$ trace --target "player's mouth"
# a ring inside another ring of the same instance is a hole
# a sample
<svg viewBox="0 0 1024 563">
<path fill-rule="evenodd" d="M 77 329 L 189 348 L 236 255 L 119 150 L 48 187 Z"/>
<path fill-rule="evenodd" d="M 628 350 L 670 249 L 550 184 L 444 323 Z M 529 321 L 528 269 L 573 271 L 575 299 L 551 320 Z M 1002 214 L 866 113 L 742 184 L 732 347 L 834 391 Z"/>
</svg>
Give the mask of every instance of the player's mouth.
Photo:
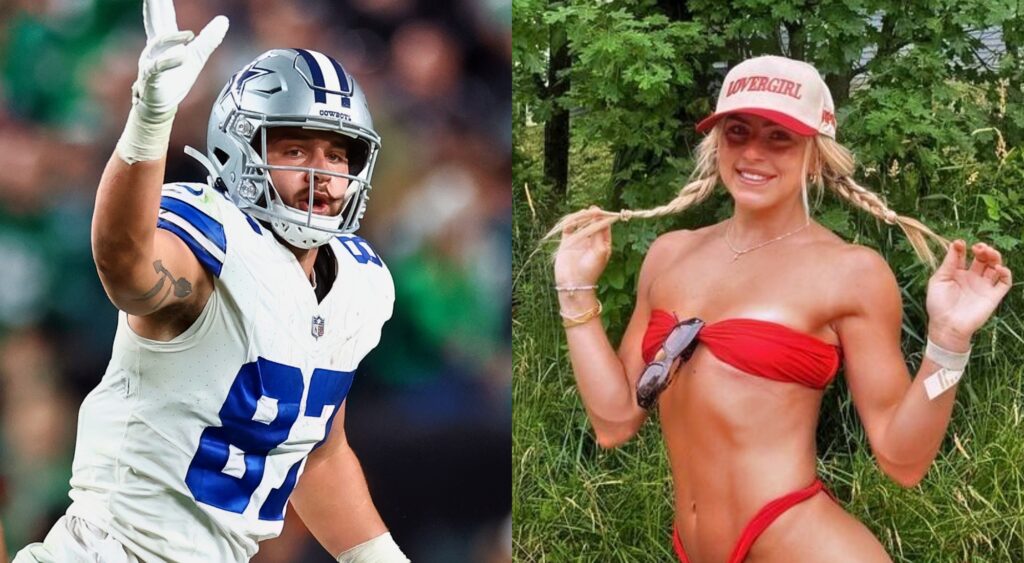
<svg viewBox="0 0 1024 563">
<path fill-rule="evenodd" d="M 772 175 L 764 172 L 745 168 L 736 168 L 737 178 L 745 184 L 755 186 L 761 186 L 776 178 L 776 175 Z"/>
<path fill-rule="evenodd" d="M 320 193 L 314 193 L 313 204 L 312 210 L 315 215 L 331 215 L 331 204 L 332 200 L 328 195 Z M 308 195 L 297 203 L 296 208 L 305 212 L 309 210 L 309 204 Z"/>
</svg>

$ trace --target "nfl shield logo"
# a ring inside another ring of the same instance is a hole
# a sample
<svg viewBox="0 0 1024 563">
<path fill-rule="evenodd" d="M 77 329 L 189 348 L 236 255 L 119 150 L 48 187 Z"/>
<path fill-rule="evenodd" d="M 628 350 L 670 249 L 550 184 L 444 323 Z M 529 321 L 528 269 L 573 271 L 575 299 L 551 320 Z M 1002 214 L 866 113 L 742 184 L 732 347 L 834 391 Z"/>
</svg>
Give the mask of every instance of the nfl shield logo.
<svg viewBox="0 0 1024 563">
<path fill-rule="evenodd" d="M 316 339 L 318 339 L 324 335 L 325 329 L 325 321 L 323 317 L 319 316 L 314 316 L 312 319 L 311 335 Z"/>
</svg>

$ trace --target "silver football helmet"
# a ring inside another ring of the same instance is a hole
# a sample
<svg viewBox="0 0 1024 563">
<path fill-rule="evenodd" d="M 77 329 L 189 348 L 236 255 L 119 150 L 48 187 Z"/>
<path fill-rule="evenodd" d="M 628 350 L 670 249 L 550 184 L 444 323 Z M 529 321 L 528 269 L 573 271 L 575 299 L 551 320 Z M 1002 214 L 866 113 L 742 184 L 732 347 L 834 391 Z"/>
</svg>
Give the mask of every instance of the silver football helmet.
<svg viewBox="0 0 1024 563">
<path fill-rule="evenodd" d="M 214 105 L 209 121 L 207 151 L 205 157 L 193 149 L 186 151 L 209 168 L 214 182 L 221 183 L 232 201 L 245 212 L 269 223 L 278 235 L 294 247 L 311 248 L 325 244 L 333 237 L 355 231 L 365 211 L 373 168 L 379 151 L 380 138 L 374 130 L 364 94 L 355 81 L 336 60 L 319 52 L 302 49 L 274 49 L 263 54 L 235 74 L 224 88 Z M 348 138 L 349 174 L 344 174 L 316 168 L 272 165 L 267 162 L 267 129 L 271 127 L 296 127 L 334 132 Z M 342 177 L 350 180 L 341 211 L 335 217 L 313 213 L 314 175 Z M 306 171 L 309 179 L 309 202 L 307 212 L 284 204 L 269 175 L 271 170 Z"/>
</svg>

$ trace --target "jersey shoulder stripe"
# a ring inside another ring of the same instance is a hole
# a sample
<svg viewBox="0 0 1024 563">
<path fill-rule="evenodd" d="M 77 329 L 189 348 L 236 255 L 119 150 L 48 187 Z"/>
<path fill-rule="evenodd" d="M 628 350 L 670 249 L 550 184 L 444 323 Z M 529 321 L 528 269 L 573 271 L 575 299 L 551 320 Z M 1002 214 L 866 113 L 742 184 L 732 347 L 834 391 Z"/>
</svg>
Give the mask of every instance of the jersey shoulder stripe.
<svg viewBox="0 0 1024 563">
<path fill-rule="evenodd" d="M 223 267 L 223 254 L 218 257 L 205 248 L 196 238 L 194 234 L 181 226 L 163 218 L 158 218 L 158 227 L 173 233 L 181 239 L 190 249 L 205 269 L 212 273 L 215 277 L 219 277 Z"/>
<path fill-rule="evenodd" d="M 161 209 L 178 216 L 186 221 L 201 233 L 208 240 L 223 252 L 226 251 L 226 239 L 223 225 L 219 222 L 189 203 L 170 196 L 162 196 L 160 205 Z"/>
<path fill-rule="evenodd" d="M 164 186 L 157 226 L 178 236 L 190 249 L 202 265 L 215 276 L 220 277 L 227 251 L 227 241 L 224 226 L 220 218 L 218 203 L 205 186 L 198 185 L 194 187 L 184 184 Z"/>
</svg>

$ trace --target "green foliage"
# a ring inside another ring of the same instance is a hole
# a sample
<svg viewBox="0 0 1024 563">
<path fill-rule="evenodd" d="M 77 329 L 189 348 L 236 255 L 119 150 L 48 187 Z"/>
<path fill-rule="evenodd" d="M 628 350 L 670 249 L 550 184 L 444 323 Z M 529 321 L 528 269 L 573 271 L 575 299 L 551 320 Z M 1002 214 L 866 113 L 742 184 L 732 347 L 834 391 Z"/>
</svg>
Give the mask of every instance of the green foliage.
<svg viewBox="0 0 1024 563">
<path fill-rule="evenodd" d="M 675 94 L 692 85 L 694 76 L 688 59 L 707 45 L 701 26 L 692 22 L 674 22 L 658 13 L 641 15 L 616 2 L 606 3 L 565 3 L 547 15 L 545 23 L 563 25 L 575 55 L 571 76 L 572 90 L 563 104 L 577 112 L 577 133 L 584 138 L 611 139 L 620 147 L 643 146 L 664 155 L 672 152 L 676 132 L 683 125 L 672 117 L 676 109 Z"/>
<path fill-rule="evenodd" d="M 568 1 L 514 0 L 514 379 L 515 423 L 513 432 L 515 552 L 516 561 L 669 561 L 672 511 L 668 468 L 656 424 L 648 424 L 632 442 L 610 453 L 597 450 L 571 375 L 551 284 L 550 246 L 538 247 L 540 236 L 565 212 L 594 204 L 610 209 L 648 209 L 670 200 L 691 173 L 697 136 L 692 125 L 713 108 L 723 66 L 753 55 L 777 52 L 810 61 L 823 73 L 837 100 L 840 140 L 859 157 L 858 181 L 882 195 L 899 214 L 917 218 L 947 238 L 983 239 L 1000 249 L 1008 266 L 1021 278 L 1024 231 L 1024 106 L 1023 21 L 1016 3 L 950 0 L 936 2 L 748 0 L 726 3 L 704 0 L 681 3 L 648 0 Z M 1024 374 L 1017 358 L 1024 356 L 1024 305 L 1018 283 L 995 316 L 977 335 L 969 378 L 962 384 L 945 444 L 923 485 L 906 491 L 894 485 L 878 470 L 842 378 L 824 396 L 818 439 L 821 473 L 849 512 L 870 526 L 896 561 L 1024 561 L 1024 445 L 1022 420 Z M 814 209 L 814 218 L 847 240 L 879 249 L 895 272 L 904 297 L 904 352 L 911 367 L 919 364 L 927 320 L 923 304 L 928 275 L 899 230 L 883 224 L 828 193 Z M 633 308 L 637 272 L 648 247 L 661 232 L 713 224 L 731 214 L 731 202 L 722 189 L 706 203 L 677 216 L 615 225 L 613 255 L 600 286 L 609 338 L 617 343 Z M 543 173 L 542 123 L 556 105 L 572 112 L 568 198 L 553 194 Z M 558 100 L 544 98 L 547 55 L 557 43 L 571 46 L 570 91 Z M 979 30 L 1001 29 L 1008 50 L 992 65 L 981 64 Z"/>
</svg>

